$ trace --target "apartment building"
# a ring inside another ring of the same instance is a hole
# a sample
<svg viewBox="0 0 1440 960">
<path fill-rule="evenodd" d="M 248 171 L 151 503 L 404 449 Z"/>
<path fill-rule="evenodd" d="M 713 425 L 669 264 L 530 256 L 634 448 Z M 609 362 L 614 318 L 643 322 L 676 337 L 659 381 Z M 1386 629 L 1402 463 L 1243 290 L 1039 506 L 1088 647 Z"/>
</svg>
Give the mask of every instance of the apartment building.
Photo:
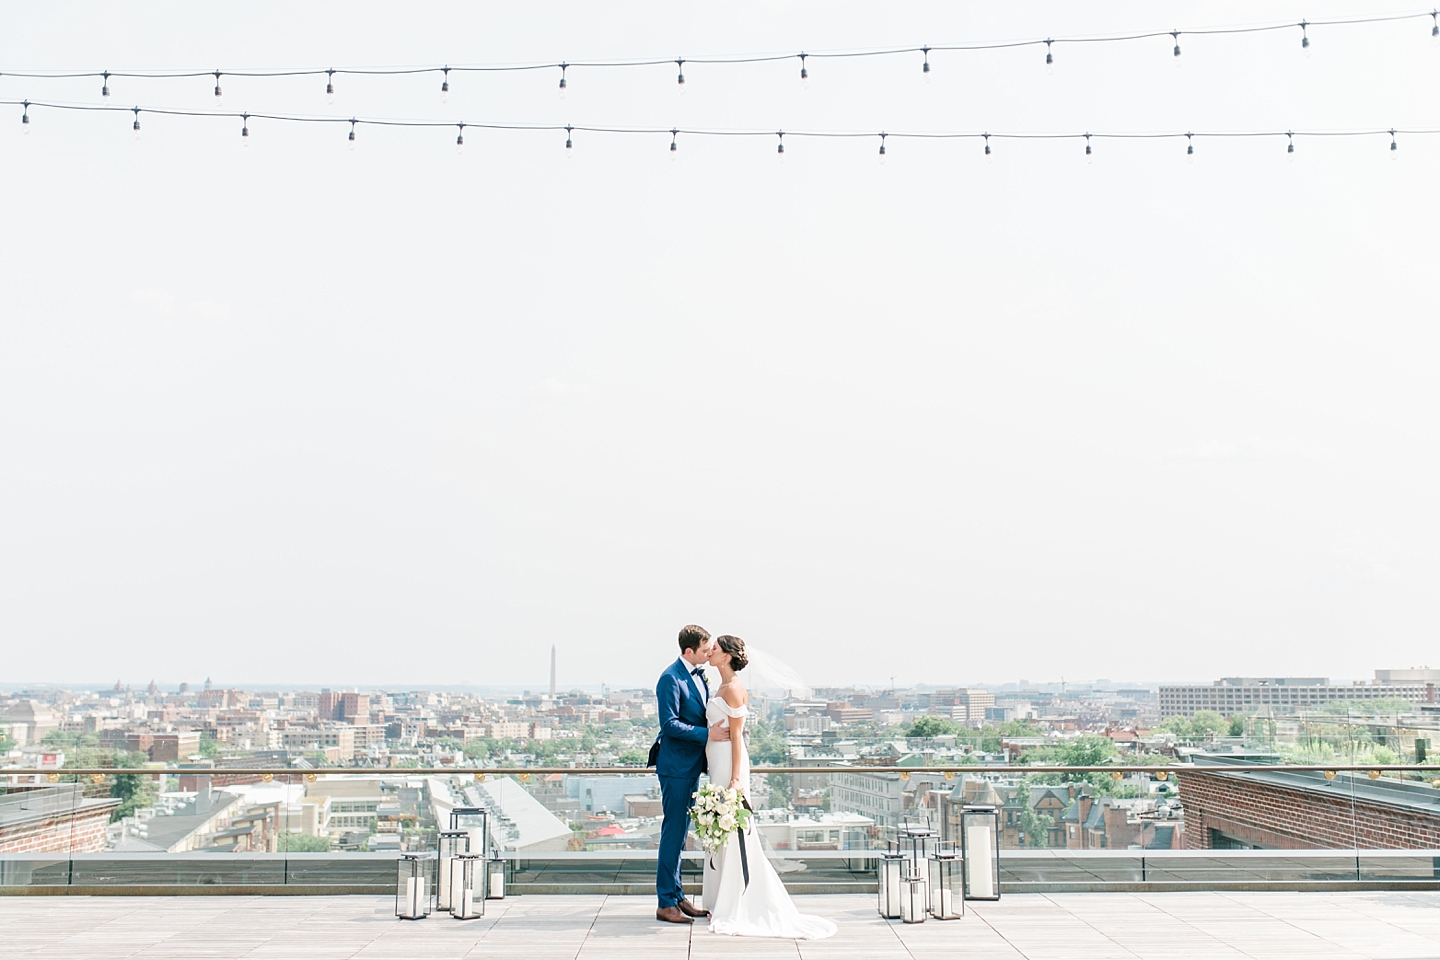
<svg viewBox="0 0 1440 960">
<path fill-rule="evenodd" d="M 1346 701 L 1400 698 L 1416 703 L 1435 700 L 1435 684 L 1422 682 L 1384 682 L 1333 684 L 1326 678 L 1308 677 L 1275 677 L 1271 678 L 1227 677 L 1205 685 L 1162 685 L 1158 688 L 1161 718 L 1172 716 L 1191 716 L 1200 711 L 1213 711 L 1223 715 L 1250 714 L 1262 708 L 1269 708 L 1278 712 L 1293 712 L 1304 709 L 1318 709 L 1329 703 Z"/>
</svg>

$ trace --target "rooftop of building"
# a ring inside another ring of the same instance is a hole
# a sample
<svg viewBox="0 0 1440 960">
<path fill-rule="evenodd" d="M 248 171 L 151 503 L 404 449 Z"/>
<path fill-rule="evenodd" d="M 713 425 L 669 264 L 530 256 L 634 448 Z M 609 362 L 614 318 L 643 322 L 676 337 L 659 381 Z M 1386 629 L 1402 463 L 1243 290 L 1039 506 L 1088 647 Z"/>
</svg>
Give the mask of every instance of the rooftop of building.
<svg viewBox="0 0 1440 960">
<path fill-rule="evenodd" d="M 1367 773 L 1339 771 L 1330 780 L 1320 771 L 1279 771 L 1273 770 L 1245 772 L 1245 765 L 1252 763 L 1274 763 L 1277 759 L 1272 755 L 1197 754 L 1191 758 L 1196 764 L 1234 766 L 1234 774 L 1227 770 L 1222 775 L 1235 777 L 1318 794 L 1337 795 L 1358 801 L 1405 807 L 1433 816 L 1440 812 L 1440 796 L 1428 781 L 1406 781 L 1391 777 L 1370 778 Z M 1177 768 L 1177 774 L 1183 778 L 1212 774 Z"/>
</svg>

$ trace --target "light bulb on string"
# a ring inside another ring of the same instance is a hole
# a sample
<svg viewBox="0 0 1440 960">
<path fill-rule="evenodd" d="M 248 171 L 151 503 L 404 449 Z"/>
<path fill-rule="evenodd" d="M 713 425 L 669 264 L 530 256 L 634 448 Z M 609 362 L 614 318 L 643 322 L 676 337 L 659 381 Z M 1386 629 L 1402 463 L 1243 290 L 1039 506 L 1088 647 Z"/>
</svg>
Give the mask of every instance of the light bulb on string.
<svg viewBox="0 0 1440 960">
<path fill-rule="evenodd" d="M 565 155 L 568 160 L 573 156 L 573 146 L 571 136 L 574 127 L 568 124 L 565 128 L 567 135 L 565 146 L 566 151 Z"/>
<path fill-rule="evenodd" d="M 928 59 L 928 55 L 930 48 L 923 45 L 922 50 L 924 57 L 922 68 L 923 79 L 928 83 L 931 79 L 930 75 L 931 69 Z"/>
<path fill-rule="evenodd" d="M 809 85 L 808 70 L 806 64 L 806 60 L 807 54 L 801 52 L 799 56 L 801 63 L 800 77 L 802 89 L 809 90 Z"/>
<path fill-rule="evenodd" d="M 463 131 L 465 124 L 462 122 L 457 124 L 459 132 L 458 133 L 456 143 L 456 154 L 458 155 L 463 154 L 464 148 Z"/>
<path fill-rule="evenodd" d="M 1310 47 L 1310 42 L 1308 38 L 1308 22 L 1302 20 L 1299 25 L 1302 30 L 1302 50 L 1306 58 L 1309 58 L 1311 54 Z"/>
<path fill-rule="evenodd" d="M 1390 152 L 1389 154 L 1392 161 L 1398 158 L 1398 145 L 1396 139 L 1396 131 L 1392 128 L 1389 132 L 1391 136 Z"/>
<path fill-rule="evenodd" d="M 1187 144 L 1186 156 L 1187 162 L 1193 164 L 1194 160 L 1193 137 L 1192 133 L 1186 132 Z"/>
<path fill-rule="evenodd" d="M 218 108 L 223 106 L 223 99 L 220 81 L 221 77 L 221 72 L 217 70 L 213 73 L 216 79 L 216 84 L 214 89 L 215 105 Z"/>
<path fill-rule="evenodd" d="M 1050 38 L 1045 41 L 1047 49 L 1045 61 L 1047 75 L 1053 75 L 1053 59 L 1052 44 L 1053 42 Z"/>
<path fill-rule="evenodd" d="M 1293 132 L 1287 132 L 1288 143 L 1287 144 L 1287 160 L 1293 163 L 1295 156 L 1293 137 Z"/>
<path fill-rule="evenodd" d="M 1432 11 L 1432 25 L 1431 38 L 1432 46 L 1440 47 L 1440 10 Z"/>
<path fill-rule="evenodd" d="M 566 95 L 567 85 L 566 71 L 568 65 L 563 61 L 559 66 L 561 70 L 561 75 L 558 86 L 558 94 L 560 99 L 564 99 Z"/>
<path fill-rule="evenodd" d="M 677 82 L 678 90 L 682 96 L 685 92 L 685 78 L 683 72 L 684 59 L 677 59 L 676 62 L 678 70 Z"/>
<path fill-rule="evenodd" d="M 982 135 L 984 138 L 984 156 L 987 163 L 993 162 L 993 160 L 990 143 L 989 144 L 990 134 L 987 132 Z"/>
<path fill-rule="evenodd" d="M 1181 49 L 1178 40 L 1179 35 L 1179 30 L 1173 30 L 1171 34 L 1174 41 L 1173 54 L 1172 59 L 1176 66 L 1180 66 L 1182 62 L 1181 57 Z"/>
<path fill-rule="evenodd" d="M 1086 141 L 1085 150 L 1086 163 L 1093 163 L 1093 155 L 1090 141 L 1091 135 L 1088 131 L 1084 136 Z"/>
<path fill-rule="evenodd" d="M 351 151 L 354 151 L 356 146 L 356 120 L 352 118 L 351 122 L 351 127 L 348 138 L 348 146 Z"/>
<path fill-rule="evenodd" d="M 132 126 L 133 134 L 132 139 L 139 141 L 140 137 L 140 123 L 139 118 L 140 108 L 137 106 L 132 108 L 134 115 L 134 121 Z"/>
<path fill-rule="evenodd" d="M 106 71 L 102 73 L 102 100 L 104 104 L 108 105 L 110 101 L 110 91 L 108 85 L 108 77 L 111 75 Z"/>
<path fill-rule="evenodd" d="M 672 128 L 672 142 L 669 149 L 670 154 L 670 158 L 672 162 L 676 160 L 678 153 L 677 139 L 678 137 L 678 129 Z"/>
<path fill-rule="evenodd" d="M 886 147 L 885 140 L 888 135 L 884 132 L 879 133 L 880 143 L 878 154 L 878 162 L 880 165 L 884 165 L 886 161 Z"/>
<path fill-rule="evenodd" d="M 248 147 L 250 144 L 248 128 L 248 113 L 244 113 L 242 116 L 242 145 Z"/>
<path fill-rule="evenodd" d="M 777 131 L 778 144 L 777 145 L 777 158 L 778 162 L 783 163 L 785 159 L 785 150 L 783 141 L 784 131 Z"/>
<path fill-rule="evenodd" d="M 440 99 L 442 103 L 448 103 L 448 95 L 449 91 L 448 76 L 451 69 L 447 66 L 443 68 L 443 77 L 440 95 Z"/>
<path fill-rule="evenodd" d="M 327 83 L 326 87 L 327 103 L 334 104 L 334 95 L 333 76 L 336 71 L 332 68 L 326 70 L 327 76 Z"/>
<path fill-rule="evenodd" d="M 28 116 L 28 100 L 23 101 L 22 120 L 22 133 L 26 135 L 30 134 L 30 122 Z"/>
</svg>

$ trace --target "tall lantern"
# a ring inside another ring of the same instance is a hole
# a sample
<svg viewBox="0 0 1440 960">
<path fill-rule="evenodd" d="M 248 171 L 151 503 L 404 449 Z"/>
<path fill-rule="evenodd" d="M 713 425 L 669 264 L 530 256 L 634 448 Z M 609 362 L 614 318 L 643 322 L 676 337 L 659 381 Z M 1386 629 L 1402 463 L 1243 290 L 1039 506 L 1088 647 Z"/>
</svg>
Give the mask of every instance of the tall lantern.
<svg viewBox="0 0 1440 960">
<path fill-rule="evenodd" d="M 467 831 L 470 835 L 469 852 L 488 855 L 488 811 L 482 807 L 456 807 L 451 810 L 449 831 Z"/>
<path fill-rule="evenodd" d="M 962 918 L 964 913 L 964 899 L 963 862 L 959 857 L 953 841 L 941 841 L 929 858 L 929 912 L 934 918 L 945 920 Z"/>
<path fill-rule="evenodd" d="M 449 898 L 451 915 L 456 919 L 466 920 L 484 917 L 484 909 L 487 862 L 484 857 L 474 854 L 462 853 L 455 856 L 450 874 Z"/>
<path fill-rule="evenodd" d="M 920 869 L 907 860 L 907 874 L 902 883 L 901 918 L 904 923 L 921 923 L 925 921 L 928 903 L 926 879 Z"/>
<path fill-rule="evenodd" d="M 469 853 L 471 836 L 468 831 L 442 831 L 437 834 L 437 859 L 436 908 L 443 911 L 451 909 L 451 876 L 454 865 L 454 858 L 460 855 Z"/>
<path fill-rule="evenodd" d="M 891 842 L 885 851 L 880 854 L 877 865 L 878 912 L 885 919 L 896 919 L 901 917 L 902 884 L 904 879 L 906 858 L 900 851 L 897 842 Z"/>
<path fill-rule="evenodd" d="M 999 818 L 997 808 L 992 805 L 968 805 L 962 808 L 961 825 L 965 898 L 973 900 L 1000 900 L 999 845 Z"/>
<path fill-rule="evenodd" d="M 431 901 L 428 888 L 429 856 L 419 854 L 402 854 L 398 861 L 396 901 L 396 917 L 415 920 L 426 918 L 430 911 Z"/>
</svg>

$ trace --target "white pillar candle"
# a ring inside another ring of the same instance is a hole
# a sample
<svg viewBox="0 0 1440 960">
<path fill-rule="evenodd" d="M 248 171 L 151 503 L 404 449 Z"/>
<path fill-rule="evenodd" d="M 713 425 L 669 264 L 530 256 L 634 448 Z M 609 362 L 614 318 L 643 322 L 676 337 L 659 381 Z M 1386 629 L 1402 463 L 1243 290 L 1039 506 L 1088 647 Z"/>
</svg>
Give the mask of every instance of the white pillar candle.
<svg viewBox="0 0 1440 960">
<path fill-rule="evenodd" d="M 452 880 L 452 860 L 448 857 L 442 857 L 438 863 L 437 892 L 439 899 L 437 907 L 442 910 L 449 909 L 453 901 Z"/>
<path fill-rule="evenodd" d="M 968 844 L 966 868 L 970 882 L 969 895 L 976 898 L 991 898 L 995 896 L 993 870 L 994 852 L 991 831 L 987 829 L 978 829 L 971 832 L 968 838 Z"/>
</svg>

